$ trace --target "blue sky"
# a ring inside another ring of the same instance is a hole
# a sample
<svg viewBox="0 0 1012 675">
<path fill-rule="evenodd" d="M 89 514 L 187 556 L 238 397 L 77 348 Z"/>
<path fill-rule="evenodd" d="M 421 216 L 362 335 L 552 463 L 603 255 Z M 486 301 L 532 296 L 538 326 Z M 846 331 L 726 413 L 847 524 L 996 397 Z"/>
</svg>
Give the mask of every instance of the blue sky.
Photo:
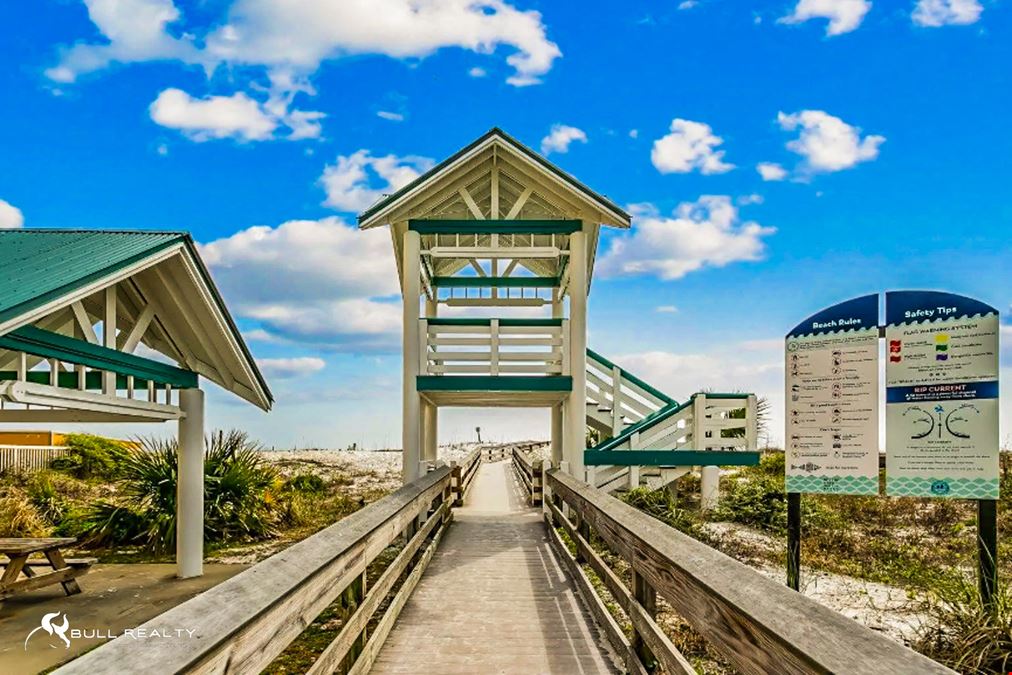
<svg viewBox="0 0 1012 675">
<path fill-rule="evenodd" d="M 399 316 L 388 238 L 354 231 L 355 211 L 497 125 L 636 214 L 632 233 L 605 234 L 590 306 L 590 345 L 679 397 L 704 388 L 754 390 L 776 403 L 770 436 L 782 437 L 782 335 L 802 318 L 828 304 L 864 293 L 899 288 L 935 288 L 972 295 L 1008 312 L 1012 302 L 1009 114 L 1012 110 L 1012 5 L 1004 0 L 834 0 L 553 3 L 518 0 L 351 0 L 327 2 L 260 0 L 42 0 L 0 5 L 0 162 L 0 226 L 188 229 L 199 242 L 275 390 L 279 405 L 269 417 L 214 393 L 209 418 L 216 426 L 242 426 L 272 445 L 394 445 L 399 437 Z M 516 415 L 449 411 L 441 417 L 442 440 L 464 439 L 481 423 L 493 437 L 518 435 Z M 523 413 L 523 435 L 544 435 L 548 413 Z M 1011 433 L 1012 409 L 1005 399 L 1002 438 Z M 1005 348 L 1002 377 L 1007 386 L 1012 354 Z"/>
</svg>

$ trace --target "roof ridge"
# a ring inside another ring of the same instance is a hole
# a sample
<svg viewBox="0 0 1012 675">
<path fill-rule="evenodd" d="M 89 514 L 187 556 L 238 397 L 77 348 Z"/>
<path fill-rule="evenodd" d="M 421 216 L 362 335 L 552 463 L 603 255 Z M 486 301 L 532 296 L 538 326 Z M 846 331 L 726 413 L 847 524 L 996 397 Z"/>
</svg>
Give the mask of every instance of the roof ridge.
<svg viewBox="0 0 1012 675">
<path fill-rule="evenodd" d="M 189 231 L 183 230 L 160 230 L 100 228 L 62 228 L 58 227 L 48 228 L 29 227 L 25 228 L 20 228 L 0 229 L 0 234 L 21 234 L 76 233 L 117 234 L 134 234 L 157 235 L 191 236 Z"/>
</svg>

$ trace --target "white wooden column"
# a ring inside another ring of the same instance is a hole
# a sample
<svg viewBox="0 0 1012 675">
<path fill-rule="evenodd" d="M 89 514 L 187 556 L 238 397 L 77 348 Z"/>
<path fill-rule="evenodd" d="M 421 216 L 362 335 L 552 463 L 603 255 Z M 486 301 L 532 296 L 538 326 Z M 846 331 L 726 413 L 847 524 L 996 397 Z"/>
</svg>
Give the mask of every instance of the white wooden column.
<svg viewBox="0 0 1012 675">
<path fill-rule="evenodd" d="M 423 446 L 422 449 L 422 459 L 427 462 L 435 462 L 438 458 L 438 409 L 433 403 L 423 400 L 422 401 Z"/>
<path fill-rule="evenodd" d="M 583 230 L 570 235 L 569 277 L 568 290 L 570 301 L 569 326 L 570 374 L 572 378 L 572 388 L 567 405 L 566 438 L 563 450 L 564 458 L 569 467 L 569 473 L 581 481 L 585 480 L 584 461 L 584 452 L 586 448 L 586 335 L 587 297 L 588 288 L 586 236 Z"/>
<path fill-rule="evenodd" d="M 419 327 L 420 268 L 420 233 L 406 229 L 402 246 L 403 330 L 403 381 L 402 478 L 406 484 L 419 477 L 421 429 L 420 399 L 417 390 L 417 379 L 420 355 L 419 342 L 420 338 Z"/>
<path fill-rule="evenodd" d="M 117 349 L 117 287 L 113 285 L 105 289 L 104 296 L 103 336 L 103 346 L 113 350 Z M 116 393 L 116 373 L 106 369 L 103 373 L 103 394 L 113 397 Z"/>
<path fill-rule="evenodd" d="M 717 507 L 719 500 L 719 482 L 720 470 L 718 466 L 702 466 L 701 471 L 701 482 L 700 505 L 702 510 L 711 510 Z M 704 451 L 708 450 L 706 435 L 706 394 L 698 393 L 693 400 L 692 435 L 693 433 L 692 448 L 699 451 Z"/>
<path fill-rule="evenodd" d="M 552 466 L 556 467 L 560 466 L 563 459 L 563 404 L 559 403 L 551 407 L 551 456 Z M 564 309 L 559 287 L 553 290 L 552 313 L 553 318 L 559 319 L 563 318 Z M 563 359 L 569 359 L 568 353 L 563 353 Z"/>
<path fill-rule="evenodd" d="M 176 555 L 177 576 L 181 578 L 202 576 L 204 527 L 204 392 L 198 388 L 179 389 L 179 407 L 184 416 L 178 421 Z"/>
</svg>

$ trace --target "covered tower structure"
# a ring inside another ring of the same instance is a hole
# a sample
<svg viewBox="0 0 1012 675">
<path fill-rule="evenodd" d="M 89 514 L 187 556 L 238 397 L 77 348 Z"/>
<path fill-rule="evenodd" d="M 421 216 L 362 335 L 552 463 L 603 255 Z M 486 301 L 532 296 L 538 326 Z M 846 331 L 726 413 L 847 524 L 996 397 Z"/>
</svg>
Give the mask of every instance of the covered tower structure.
<svg viewBox="0 0 1012 675">
<path fill-rule="evenodd" d="M 552 408 L 552 461 L 583 479 L 586 442 L 586 341 L 587 299 L 601 226 L 629 228 L 630 215 L 609 201 L 496 127 L 402 189 L 385 198 L 359 216 L 360 228 L 390 226 L 404 301 L 403 342 L 403 478 L 410 482 L 423 471 L 422 463 L 435 461 L 439 406 L 489 407 L 503 406 Z"/>
</svg>

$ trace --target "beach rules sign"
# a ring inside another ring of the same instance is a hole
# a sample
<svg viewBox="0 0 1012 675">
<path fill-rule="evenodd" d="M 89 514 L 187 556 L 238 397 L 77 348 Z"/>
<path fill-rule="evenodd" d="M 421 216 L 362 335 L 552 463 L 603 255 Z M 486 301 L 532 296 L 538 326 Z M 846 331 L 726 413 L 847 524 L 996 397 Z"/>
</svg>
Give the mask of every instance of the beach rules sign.
<svg viewBox="0 0 1012 675">
<path fill-rule="evenodd" d="M 973 298 L 935 291 L 899 291 L 886 293 L 886 415 L 887 495 L 995 499 L 999 497 L 999 311 Z"/>
<path fill-rule="evenodd" d="M 877 293 L 852 299 L 825 309 L 800 322 L 785 338 L 786 464 L 786 492 L 871 495 L 878 494 L 879 450 L 879 301 Z"/>
</svg>

